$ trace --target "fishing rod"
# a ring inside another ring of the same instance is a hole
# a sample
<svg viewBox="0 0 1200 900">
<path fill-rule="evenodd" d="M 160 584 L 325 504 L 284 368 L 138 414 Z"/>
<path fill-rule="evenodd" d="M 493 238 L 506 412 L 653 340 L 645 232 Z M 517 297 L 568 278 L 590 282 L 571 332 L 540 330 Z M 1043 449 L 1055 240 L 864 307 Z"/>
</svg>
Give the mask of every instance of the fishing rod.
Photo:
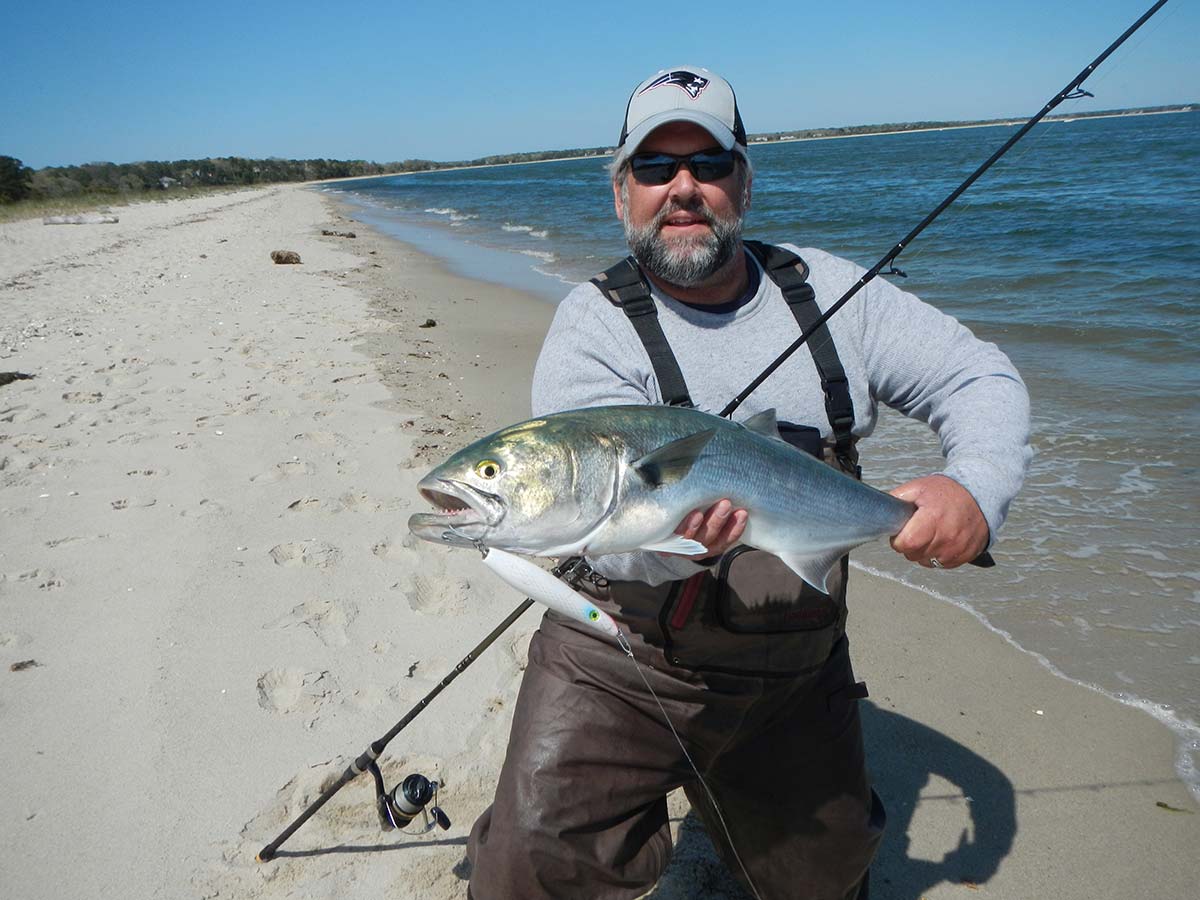
<svg viewBox="0 0 1200 900">
<path fill-rule="evenodd" d="M 365 772 L 371 772 L 375 782 L 380 825 L 386 830 L 404 826 L 436 795 L 437 783 L 412 774 L 390 793 L 385 791 L 382 775 L 376 762 L 388 744 L 485 650 L 534 603 L 527 597 L 455 666 L 453 670 L 384 735 L 374 742 L 348 766 L 337 781 L 329 787 L 255 857 L 258 862 L 265 863 L 275 858 L 280 847 L 344 786 Z M 728 417 L 818 329 L 887 266 L 891 264 L 913 240 L 1035 125 L 1063 101 L 1093 95 L 1079 87 L 1086 78 L 1168 1 L 1159 0 L 1049 102 L 872 267 L 792 344 L 723 409 L 719 415 Z M 571 558 L 553 569 L 551 574 L 570 583 L 577 583 L 583 572 L 580 558 Z M 434 821 L 443 828 L 450 826 L 443 812 L 433 807 Z"/>
<path fill-rule="evenodd" d="M 444 678 L 383 736 L 374 742 L 348 766 L 337 781 L 329 787 L 271 842 L 256 854 L 256 860 L 262 864 L 273 859 L 281 845 L 344 786 L 365 772 L 371 772 L 375 782 L 377 809 L 381 826 L 385 831 L 405 826 L 423 808 L 436 792 L 437 784 L 415 774 L 408 777 L 390 793 L 385 791 L 382 775 L 376 762 L 390 741 L 426 708 L 436 697 L 533 604 L 534 600 L 526 598 L 458 663 L 450 673 Z M 449 827 L 449 819 L 435 806 L 432 810 L 436 823 L 444 829 Z M 558 577 L 562 577 L 574 562 L 574 557 L 552 571 Z"/>
<path fill-rule="evenodd" d="M 1095 95 L 1081 88 L 1082 83 L 1119 47 L 1168 1 L 1159 0 L 1062 89 L 1049 100 L 1041 110 L 1030 119 L 916 226 L 890 250 L 771 363 L 744 389 L 720 411 L 719 416 L 728 417 L 772 374 L 840 309 L 887 266 L 891 265 L 909 244 L 1014 145 L 1051 111 L 1065 100 Z"/>
</svg>

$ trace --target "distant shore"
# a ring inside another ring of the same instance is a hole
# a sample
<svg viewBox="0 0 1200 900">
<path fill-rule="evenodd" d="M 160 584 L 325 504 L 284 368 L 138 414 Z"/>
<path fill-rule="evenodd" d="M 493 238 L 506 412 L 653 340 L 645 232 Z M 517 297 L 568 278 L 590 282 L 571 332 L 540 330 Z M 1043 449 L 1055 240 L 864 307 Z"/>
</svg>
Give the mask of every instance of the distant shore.
<svg viewBox="0 0 1200 900">
<path fill-rule="evenodd" d="M 0 222 L 38 218 L 49 213 L 78 212 L 108 205 L 177 197 L 181 191 L 193 195 L 201 191 L 242 189 L 271 184 L 326 184 L 435 171 L 452 171 L 546 162 L 611 158 L 612 146 L 495 154 L 471 160 L 444 162 L 422 159 L 378 163 L 362 160 L 296 159 L 227 157 L 168 161 L 100 162 L 33 169 L 16 160 L 16 188 L 0 206 Z M 1016 125 L 1026 120 L 1010 119 L 953 122 L 939 121 L 846 126 L 751 135 L 750 143 L 760 144 Z M 1200 111 L 1200 104 L 1183 104 L 1049 116 L 1046 122 Z"/>
<path fill-rule="evenodd" d="M 865 137 L 943 131 L 952 131 L 978 128 L 1001 127 L 1008 127 L 1025 124 L 1027 117 L 975 123 L 954 124 L 919 128 L 900 128 L 893 130 L 865 132 L 850 134 L 817 135 L 755 140 L 750 137 L 750 146 L 769 144 Z M 1176 114 L 1195 112 L 1195 108 L 1126 111 L 1075 116 L 1053 116 L 1042 120 L 1046 124 L 1066 124 L 1084 121 L 1140 116 Z"/>
<path fill-rule="evenodd" d="M 1024 124 L 1029 118 L 1017 118 L 983 122 L 955 124 L 917 128 L 899 128 L 883 131 L 867 131 L 850 134 L 829 134 L 775 138 L 756 136 L 749 137 L 749 147 L 799 142 L 832 140 L 997 127 L 1010 127 Z M 475 163 L 458 166 L 447 165 L 436 168 L 314 181 L 306 184 L 331 184 L 352 181 L 361 181 L 429 173 L 530 165 L 590 159 L 607 160 L 615 148 L 610 148 L 602 152 L 550 158 L 499 163 Z M 1142 116 L 1178 114 L 1197 112 L 1192 108 L 1136 110 L 1074 116 L 1053 116 L 1042 120 L 1046 124 L 1069 124 L 1083 121 Z"/>
</svg>

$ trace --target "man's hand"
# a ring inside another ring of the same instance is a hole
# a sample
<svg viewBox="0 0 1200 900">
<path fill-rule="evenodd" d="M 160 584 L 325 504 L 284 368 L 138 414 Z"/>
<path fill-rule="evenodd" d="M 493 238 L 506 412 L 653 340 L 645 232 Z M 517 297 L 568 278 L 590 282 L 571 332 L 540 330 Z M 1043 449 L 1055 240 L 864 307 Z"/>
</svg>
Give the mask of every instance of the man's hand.
<svg viewBox="0 0 1200 900">
<path fill-rule="evenodd" d="M 706 547 L 709 556 L 719 556 L 738 544 L 744 531 L 749 513 L 743 509 L 734 510 L 730 501 L 723 498 L 706 511 L 694 510 L 686 516 L 677 528 L 675 533 L 684 537 L 698 541 Z M 697 557 L 685 557 L 694 560 Z"/>
<path fill-rule="evenodd" d="M 935 566 L 929 560 L 936 559 L 943 568 L 951 569 L 972 561 L 986 548 L 989 536 L 989 527 L 977 503 L 967 490 L 951 478 L 941 475 L 932 475 L 910 481 L 890 492 L 894 496 L 915 503 L 917 510 L 901 531 L 891 539 L 891 546 L 909 560 L 928 568 Z"/>
</svg>

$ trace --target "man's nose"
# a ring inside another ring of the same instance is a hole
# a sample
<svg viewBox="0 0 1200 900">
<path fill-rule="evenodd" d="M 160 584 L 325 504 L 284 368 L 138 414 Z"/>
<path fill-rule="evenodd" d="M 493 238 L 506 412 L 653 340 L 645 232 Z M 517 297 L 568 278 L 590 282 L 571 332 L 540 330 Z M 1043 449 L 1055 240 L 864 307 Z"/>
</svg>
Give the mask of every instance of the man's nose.
<svg viewBox="0 0 1200 900">
<path fill-rule="evenodd" d="M 699 193 L 699 183 L 686 165 L 680 165 L 677 170 L 669 186 L 669 195 L 671 199 L 678 200 L 690 199 Z"/>
</svg>

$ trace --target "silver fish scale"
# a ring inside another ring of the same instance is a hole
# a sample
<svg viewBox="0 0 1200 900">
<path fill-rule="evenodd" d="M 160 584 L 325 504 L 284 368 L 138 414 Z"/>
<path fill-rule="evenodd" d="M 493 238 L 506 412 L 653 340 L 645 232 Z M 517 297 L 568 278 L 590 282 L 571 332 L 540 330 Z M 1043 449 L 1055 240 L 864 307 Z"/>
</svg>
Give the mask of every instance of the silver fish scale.
<svg viewBox="0 0 1200 900">
<path fill-rule="evenodd" d="M 625 449 L 623 462 L 630 463 L 674 441 L 711 429 L 716 432 L 683 479 L 656 487 L 648 485 L 632 470 L 625 476 L 622 498 L 592 552 L 623 552 L 608 547 L 612 541 L 627 544 L 630 535 L 669 525 L 670 532 L 691 509 L 702 508 L 724 497 L 751 512 L 744 541 L 770 552 L 809 552 L 855 544 L 898 531 L 912 511 L 908 504 L 848 477 L 782 441 L 752 431 L 739 424 L 699 411 L 679 407 L 606 407 L 562 413 L 549 418 L 563 418 L 555 429 L 562 440 L 577 429 L 608 434 Z"/>
<path fill-rule="evenodd" d="M 819 588 L 837 556 L 868 540 L 899 532 L 914 507 L 844 475 L 779 439 L 698 410 L 661 406 L 607 406 L 562 412 L 510 426 L 463 449 L 424 478 L 419 486 L 428 493 L 451 492 L 478 513 L 416 514 L 409 521 L 410 530 L 424 539 L 467 545 L 476 540 L 490 547 L 539 556 L 620 554 L 639 549 L 674 549 L 674 529 L 693 509 L 704 509 L 723 497 L 750 513 L 742 542 L 777 555 Z M 711 430 L 713 437 L 701 446 L 670 446 L 675 442 Z M 504 473 L 496 475 L 489 461 L 497 461 Z"/>
</svg>

